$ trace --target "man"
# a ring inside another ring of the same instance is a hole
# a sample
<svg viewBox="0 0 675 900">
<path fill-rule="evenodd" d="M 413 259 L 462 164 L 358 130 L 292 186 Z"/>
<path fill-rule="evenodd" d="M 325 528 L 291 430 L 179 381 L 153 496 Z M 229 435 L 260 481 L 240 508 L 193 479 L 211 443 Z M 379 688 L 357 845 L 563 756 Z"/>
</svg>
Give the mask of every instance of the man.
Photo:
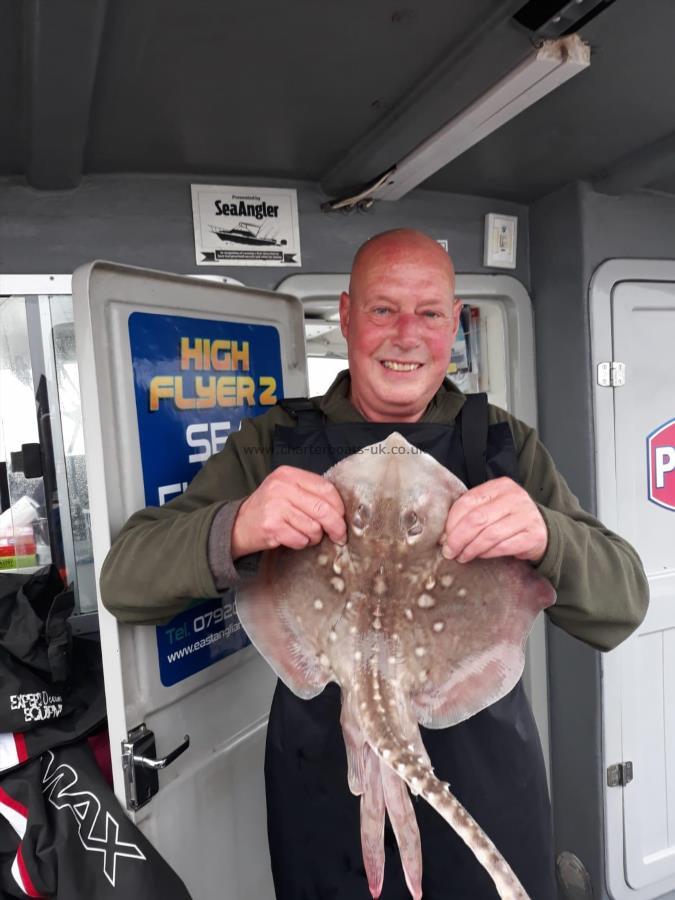
<svg viewBox="0 0 675 900">
<path fill-rule="evenodd" d="M 343 503 L 337 491 L 320 474 L 342 455 L 380 439 L 387 422 L 473 487 L 451 508 L 441 540 L 443 555 L 461 562 L 510 554 L 528 561 L 556 587 L 557 603 L 548 612 L 555 624 L 597 648 L 610 649 L 630 634 L 645 615 L 648 594 L 644 574 L 635 551 L 581 509 L 532 429 L 499 409 L 465 396 L 444 378 L 458 326 L 461 303 L 455 299 L 453 263 L 437 243 L 419 232 L 402 229 L 371 238 L 355 256 L 349 291 L 340 298 L 340 322 L 348 344 L 350 375 L 340 375 L 323 399 L 274 410 L 244 424 L 194 480 L 187 493 L 163 508 L 140 511 L 128 521 L 106 560 L 100 581 L 104 603 L 123 621 L 149 622 L 178 613 L 194 597 L 212 596 L 244 578 L 256 567 L 258 551 L 280 546 L 297 549 L 319 542 L 325 532 L 336 543 L 346 540 Z M 274 880 L 279 900 L 356 900 L 369 897 L 359 845 L 358 800 L 347 793 L 345 752 L 339 725 L 339 692 L 333 684 L 312 701 L 300 701 L 279 683 L 270 715 L 266 760 L 268 823 Z M 434 767 L 504 854 L 533 900 L 555 898 L 550 813 L 541 751 L 528 702 L 519 683 L 508 696 L 460 725 L 437 731 L 421 730 Z M 494 898 L 493 883 L 456 835 L 425 803 L 416 803 L 424 863 L 423 889 L 426 900 Z M 392 835 L 387 832 L 384 900 L 401 900 L 408 897 Z"/>
</svg>

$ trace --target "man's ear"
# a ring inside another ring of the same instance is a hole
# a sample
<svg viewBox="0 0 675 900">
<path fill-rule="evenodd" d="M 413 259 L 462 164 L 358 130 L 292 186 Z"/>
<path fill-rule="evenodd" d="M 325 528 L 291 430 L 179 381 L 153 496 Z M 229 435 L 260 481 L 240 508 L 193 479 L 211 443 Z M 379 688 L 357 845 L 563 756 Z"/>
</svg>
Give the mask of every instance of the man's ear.
<svg viewBox="0 0 675 900">
<path fill-rule="evenodd" d="M 342 335 L 346 339 L 348 335 L 351 298 L 347 292 L 342 292 L 339 302 L 339 315 Z"/>
</svg>

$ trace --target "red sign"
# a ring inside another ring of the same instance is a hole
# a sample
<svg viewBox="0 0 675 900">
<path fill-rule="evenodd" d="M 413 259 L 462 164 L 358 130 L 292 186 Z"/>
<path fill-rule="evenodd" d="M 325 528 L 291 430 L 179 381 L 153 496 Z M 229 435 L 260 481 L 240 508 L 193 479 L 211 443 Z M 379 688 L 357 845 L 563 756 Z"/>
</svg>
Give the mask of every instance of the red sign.
<svg viewBox="0 0 675 900">
<path fill-rule="evenodd" d="M 675 419 L 671 419 L 654 430 L 647 438 L 649 500 L 667 509 L 675 511 Z"/>
</svg>

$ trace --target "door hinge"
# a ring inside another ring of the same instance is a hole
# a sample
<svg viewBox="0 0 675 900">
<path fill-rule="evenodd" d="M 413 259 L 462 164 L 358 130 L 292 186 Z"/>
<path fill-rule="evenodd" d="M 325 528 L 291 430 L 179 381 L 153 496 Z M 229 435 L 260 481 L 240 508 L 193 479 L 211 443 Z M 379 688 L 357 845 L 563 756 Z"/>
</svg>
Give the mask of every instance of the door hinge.
<svg viewBox="0 0 675 900">
<path fill-rule="evenodd" d="M 609 787 L 625 786 L 633 780 L 633 763 L 630 761 L 610 765 L 607 769 L 607 783 Z"/>
<path fill-rule="evenodd" d="M 599 386 L 607 386 L 618 387 L 625 384 L 626 366 L 623 362 L 612 361 L 599 363 L 597 367 L 597 378 Z"/>
</svg>

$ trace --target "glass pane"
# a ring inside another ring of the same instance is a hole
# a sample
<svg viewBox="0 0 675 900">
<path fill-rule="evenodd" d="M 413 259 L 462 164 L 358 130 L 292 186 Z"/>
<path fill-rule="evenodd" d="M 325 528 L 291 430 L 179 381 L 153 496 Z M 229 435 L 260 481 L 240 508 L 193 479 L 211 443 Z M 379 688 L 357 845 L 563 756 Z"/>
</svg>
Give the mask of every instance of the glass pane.
<svg viewBox="0 0 675 900">
<path fill-rule="evenodd" d="M 96 596 L 89 511 L 89 501 L 86 471 L 78 370 L 76 361 L 72 298 L 62 295 L 49 297 L 51 317 L 51 331 L 64 459 L 65 475 L 75 569 L 77 584 L 78 606 L 80 614 L 96 611 Z"/>
<path fill-rule="evenodd" d="M 47 522 L 48 518 L 43 476 L 35 475 L 36 461 L 35 449 L 40 440 L 26 310 L 25 297 L 0 297 L 0 458 L 6 465 L 9 506 L 0 515 L 0 571 L 48 564 L 51 560 Z"/>
<path fill-rule="evenodd" d="M 75 584 L 75 615 L 96 611 L 96 603 L 78 376 L 75 351 L 71 296 L 14 296 L 0 299 L 0 460 L 7 462 L 8 508 L 0 517 L 0 569 L 43 565 L 53 562 L 67 581 Z"/>
<path fill-rule="evenodd" d="M 307 361 L 308 369 L 309 395 L 312 396 L 323 395 L 328 389 L 339 372 L 347 368 L 347 360 L 324 357 L 308 357 Z"/>
<path fill-rule="evenodd" d="M 321 395 L 325 393 L 339 372 L 347 367 L 347 350 L 346 343 L 341 333 L 338 321 L 332 318 L 326 319 L 305 319 L 305 328 L 309 391 L 310 396 Z"/>
<path fill-rule="evenodd" d="M 508 401 L 504 310 L 499 301 L 478 300 L 471 304 L 464 305 L 448 371 L 449 378 L 465 393 L 483 391 L 487 393 L 489 401 L 504 408 L 508 408 Z"/>
<path fill-rule="evenodd" d="M 458 329 L 451 355 L 450 364 L 447 371 L 451 381 L 465 393 L 474 393 L 485 389 L 481 382 L 481 373 L 486 370 L 484 356 L 481 352 L 481 313 L 479 307 L 465 304 L 462 310 Z"/>
</svg>

